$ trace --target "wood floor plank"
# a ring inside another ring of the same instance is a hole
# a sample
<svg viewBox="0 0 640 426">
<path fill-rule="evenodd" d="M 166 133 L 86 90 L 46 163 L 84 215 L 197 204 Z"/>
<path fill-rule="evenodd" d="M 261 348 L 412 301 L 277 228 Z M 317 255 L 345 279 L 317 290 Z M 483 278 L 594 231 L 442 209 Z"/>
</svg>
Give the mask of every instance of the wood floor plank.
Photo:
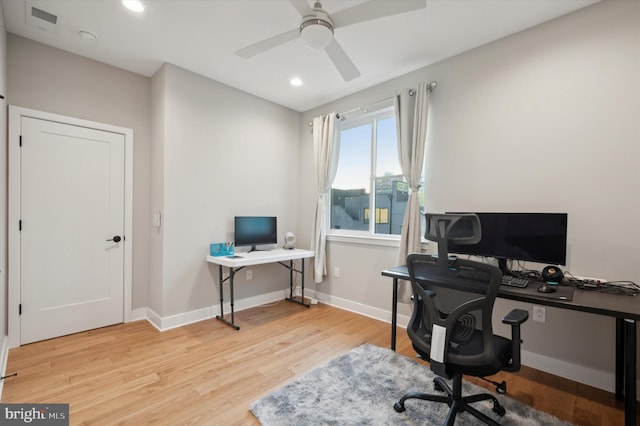
<svg viewBox="0 0 640 426">
<path fill-rule="evenodd" d="M 214 319 L 203 321 L 163 332 L 159 331 L 145 321 L 117 325 L 26 345 L 9 351 L 7 374 L 19 373 L 5 380 L 2 401 L 6 403 L 44 403 L 65 402 L 70 404 L 70 422 L 74 425 L 187 425 L 258 425 L 249 409 L 252 402 L 271 393 L 297 377 L 364 343 L 389 347 L 390 331 L 387 323 L 321 304 L 309 308 L 284 301 L 235 313 L 242 330 L 237 331 Z M 525 367 L 517 374 L 500 373 L 495 379 L 508 381 L 508 396 L 579 425 L 618 425 L 623 423 L 623 406 L 612 394 L 532 369 Z M 410 357 L 416 356 L 405 330 L 398 328 L 397 352 Z M 466 379 L 492 390 L 492 385 L 475 378 Z"/>
</svg>

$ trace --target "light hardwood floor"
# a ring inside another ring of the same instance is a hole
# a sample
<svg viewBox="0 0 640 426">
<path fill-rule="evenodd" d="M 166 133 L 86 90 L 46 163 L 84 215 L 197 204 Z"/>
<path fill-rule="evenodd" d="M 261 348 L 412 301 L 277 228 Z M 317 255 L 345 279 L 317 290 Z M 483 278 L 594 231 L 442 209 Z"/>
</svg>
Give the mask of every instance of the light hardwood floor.
<svg viewBox="0 0 640 426">
<path fill-rule="evenodd" d="M 236 321 L 242 330 L 236 331 L 214 319 L 160 332 L 145 321 L 117 325 L 27 345 L 10 350 L 6 374 L 19 373 L 5 381 L 2 402 L 37 403 L 69 403 L 71 424 L 111 425 L 115 424 L 204 425 L 258 425 L 249 408 L 251 402 L 269 394 L 293 379 L 366 342 L 388 348 L 390 332 L 389 324 L 322 304 L 306 307 L 283 301 L 272 305 L 245 310 L 236 314 Z M 509 396 L 543 411 L 580 425 L 619 425 L 623 423 L 623 406 L 609 393 L 525 367 L 518 373 L 495 376 L 499 380 L 507 379 Z M 415 356 L 404 329 L 398 329 L 397 352 L 411 357 Z M 470 378 L 475 383 L 493 390 L 493 385 Z"/>
</svg>

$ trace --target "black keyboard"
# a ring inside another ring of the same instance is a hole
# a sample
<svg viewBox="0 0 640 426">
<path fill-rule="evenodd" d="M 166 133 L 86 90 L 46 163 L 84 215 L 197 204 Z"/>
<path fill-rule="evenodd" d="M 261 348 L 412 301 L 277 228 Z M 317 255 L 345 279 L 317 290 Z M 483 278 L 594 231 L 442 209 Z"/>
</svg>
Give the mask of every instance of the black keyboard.
<svg viewBox="0 0 640 426">
<path fill-rule="evenodd" d="M 528 285 L 529 281 L 528 279 L 507 275 L 503 275 L 501 284 L 504 285 L 521 288 L 525 288 Z"/>
<path fill-rule="evenodd" d="M 485 272 L 471 269 L 462 269 L 457 272 L 456 276 L 462 278 L 475 280 L 480 281 L 489 281 L 489 274 Z M 528 279 L 507 275 L 503 275 L 501 284 L 514 287 L 524 288 L 528 285 L 529 281 Z"/>
</svg>

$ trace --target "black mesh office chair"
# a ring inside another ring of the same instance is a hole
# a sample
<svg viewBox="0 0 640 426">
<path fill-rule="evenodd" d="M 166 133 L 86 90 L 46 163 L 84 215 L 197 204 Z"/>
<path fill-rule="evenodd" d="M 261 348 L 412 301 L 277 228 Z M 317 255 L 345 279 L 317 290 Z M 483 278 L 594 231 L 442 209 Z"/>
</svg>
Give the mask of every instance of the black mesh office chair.
<svg viewBox="0 0 640 426">
<path fill-rule="evenodd" d="M 492 334 L 492 310 L 501 282 L 502 272 L 495 266 L 463 259 L 449 258 L 447 251 L 447 240 L 455 240 L 457 244 L 478 242 L 481 230 L 478 218 L 474 215 L 426 214 L 427 222 L 426 238 L 438 242 L 438 257 L 422 254 L 410 254 L 406 260 L 413 290 L 414 307 L 407 331 L 414 348 L 420 357 L 430 362 L 431 370 L 438 374 L 433 383 L 436 391 L 446 392 L 446 395 L 411 392 L 404 395 L 393 407 L 399 412 L 405 411 L 405 401 L 412 398 L 447 403 L 450 409 L 444 425 L 453 425 L 458 413 L 466 411 L 488 424 L 498 425 L 494 420 L 469 404 L 490 399 L 493 403 L 493 411 L 502 417 L 506 412 L 494 395 L 487 393 L 462 397 L 462 375 L 470 375 L 480 377 L 490 376 L 502 370 L 517 371 L 520 367 L 520 325 L 529 318 L 526 310 L 513 310 L 501 321 L 511 325 L 512 336 L 511 340 Z M 453 380 L 451 387 L 445 379 Z"/>
</svg>

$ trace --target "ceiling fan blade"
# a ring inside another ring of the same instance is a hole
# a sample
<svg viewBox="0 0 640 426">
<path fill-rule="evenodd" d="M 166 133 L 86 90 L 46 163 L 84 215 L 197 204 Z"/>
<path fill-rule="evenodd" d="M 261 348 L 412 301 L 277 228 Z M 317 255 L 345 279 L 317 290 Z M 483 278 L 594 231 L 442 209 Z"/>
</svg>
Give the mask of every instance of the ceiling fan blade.
<svg viewBox="0 0 640 426">
<path fill-rule="evenodd" d="M 300 33 L 298 28 L 261 41 L 241 49 L 235 52 L 237 55 L 246 59 L 278 46 L 299 37 Z"/>
<path fill-rule="evenodd" d="M 309 15 L 312 11 L 312 10 L 307 1 L 308 0 L 290 0 L 290 2 L 293 6 L 299 13 L 302 17 Z"/>
<path fill-rule="evenodd" d="M 426 8 L 426 0 L 399 0 L 389 1 L 374 0 L 331 14 L 331 19 L 334 24 L 334 28 L 342 27 L 361 22 L 421 9 Z"/>
<path fill-rule="evenodd" d="M 347 82 L 361 75 L 359 71 L 343 49 L 334 38 L 331 43 L 325 48 L 325 50 L 331 60 L 346 82 Z"/>
</svg>

